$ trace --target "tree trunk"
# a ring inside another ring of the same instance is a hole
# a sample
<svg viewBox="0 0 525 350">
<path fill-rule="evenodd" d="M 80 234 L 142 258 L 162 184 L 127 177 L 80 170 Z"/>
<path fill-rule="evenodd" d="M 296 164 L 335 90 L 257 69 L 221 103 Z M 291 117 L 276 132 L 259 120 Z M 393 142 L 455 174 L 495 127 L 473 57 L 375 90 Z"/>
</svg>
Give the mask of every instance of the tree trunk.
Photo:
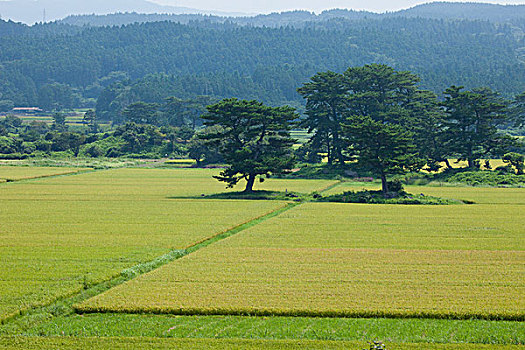
<svg viewBox="0 0 525 350">
<path fill-rule="evenodd" d="M 332 165 L 332 158 L 331 145 L 329 136 L 327 134 L 327 140 L 326 138 L 327 144 L 327 161 L 328 165 Z"/>
<path fill-rule="evenodd" d="M 247 182 L 246 187 L 244 191 L 244 193 L 249 193 L 253 192 L 253 187 L 255 182 L 256 176 L 257 175 L 249 175 L 247 179 Z"/>
<path fill-rule="evenodd" d="M 388 184 L 387 179 L 385 174 L 382 174 L 381 176 L 382 186 L 382 190 L 383 194 L 387 194 L 389 190 L 388 188 Z"/>
<path fill-rule="evenodd" d="M 336 131 L 334 131 L 333 136 L 333 158 L 334 162 L 336 161 L 341 164 L 345 164 L 344 163 L 342 159 L 342 153 L 341 151 L 339 141 L 340 143 L 338 132 Z"/>
<path fill-rule="evenodd" d="M 452 167 L 448 159 L 445 159 L 444 162 L 446 165 L 448 169 L 452 169 Z"/>
<path fill-rule="evenodd" d="M 468 167 L 471 168 L 476 168 L 475 160 L 471 158 L 468 158 Z"/>
</svg>

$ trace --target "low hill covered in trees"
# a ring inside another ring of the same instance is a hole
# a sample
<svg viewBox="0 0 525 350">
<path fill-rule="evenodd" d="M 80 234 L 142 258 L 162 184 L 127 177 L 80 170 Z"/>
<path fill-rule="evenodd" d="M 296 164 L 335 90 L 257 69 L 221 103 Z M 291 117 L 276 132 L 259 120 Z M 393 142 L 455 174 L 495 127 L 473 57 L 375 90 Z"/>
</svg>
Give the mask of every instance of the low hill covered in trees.
<svg viewBox="0 0 525 350">
<path fill-rule="evenodd" d="M 61 24 L 50 24 L 28 27 L 8 22 L 0 22 L 2 30 L 0 45 L 0 99 L 16 106 L 37 105 L 50 110 L 77 107 L 94 107 L 100 96 L 113 99 L 98 105 L 115 103 L 112 110 L 120 110 L 128 104 L 138 101 L 158 102 L 169 96 L 185 98 L 206 95 L 219 99 L 227 97 L 254 98 L 272 105 L 285 104 L 300 105 L 305 102 L 294 90 L 316 72 L 329 70 L 342 72 L 346 67 L 371 63 L 384 63 L 399 69 L 413 71 L 422 77 L 422 87 L 440 93 L 449 85 L 458 84 L 470 87 L 487 86 L 510 98 L 525 90 L 525 37 L 516 32 L 515 27 L 482 21 L 449 21 L 414 18 L 386 18 L 354 21 L 334 19 L 323 24 L 312 22 L 301 28 L 286 27 L 274 28 L 244 26 L 228 23 L 193 22 L 187 25 L 170 22 L 134 24 L 121 27 L 80 27 Z"/>
<path fill-rule="evenodd" d="M 480 3 L 466 3 L 434 2 L 433 3 L 421 4 L 405 10 L 383 13 L 376 13 L 368 11 L 360 11 L 341 9 L 326 10 L 318 14 L 312 12 L 301 10 L 267 14 L 245 17 L 225 17 L 192 13 L 176 14 L 164 13 L 160 14 L 135 12 L 119 13 L 104 15 L 72 15 L 62 19 L 60 23 L 82 26 L 86 25 L 95 26 L 109 26 L 148 22 L 169 21 L 187 24 L 192 21 L 206 21 L 216 23 L 223 23 L 228 22 L 240 25 L 261 26 L 273 27 L 288 26 L 300 27 L 312 22 L 320 23 L 339 18 L 349 20 L 377 19 L 397 17 L 412 17 L 449 20 L 459 19 L 474 20 L 483 20 L 501 23 L 510 23 L 525 18 L 525 5 L 503 5 Z"/>
</svg>

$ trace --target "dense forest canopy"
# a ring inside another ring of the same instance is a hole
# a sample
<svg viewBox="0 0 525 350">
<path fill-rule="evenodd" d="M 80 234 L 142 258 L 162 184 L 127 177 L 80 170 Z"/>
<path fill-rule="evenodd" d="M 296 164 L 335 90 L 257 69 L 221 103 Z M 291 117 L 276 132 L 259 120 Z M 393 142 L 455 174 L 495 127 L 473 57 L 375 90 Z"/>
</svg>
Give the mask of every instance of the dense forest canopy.
<svg viewBox="0 0 525 350">
<path fill-rule="evenodd" d="M 429 19 L 386 16 L 379 18 L 363 18 L 362 13 L 333 10 L 318 16 L 327 20 L 306 21 L 300 26 L 262 27 L 232 23 L 215 23 L 209 18 L 184 24 L 167 21 L 108 27 L 83 27 L 59 23 L 39 24 L 30 27 L 12 22 L 0 21 L 0 100 L 6 106 L 38 106 L 48 110 L 78 107 L 97 107 L 98 115 L 113 119 L 129 104 L 139 101 L 159 103 L 171 95 L 186 99 L 205 95 L 217 100 L 230 97 L 260 100 L 271 105 L 290 104 L 298 108 L 305 104 L 295 89 L 315 73 L 329 70 L 342 73 L 347 67 L 373 63 L 385 63 L 397 69 L 413 71 L 421 77 L 421 86 L 439 94 L 451 85 L 463 85 L 469 88 L 487 86 L 509 98 L 525 90 L 525 20 L 514 19 L 514 23 L 505 24 L 486 21 Z M 262 17 L 277 18 L 285 23 L 296 17 L 310 18 L 312 14 L 300 12 Z M 346 14 L 355 15 L 355 20 L 342 18 Z M 523 6 L 514 6 L 518 14 Z"/>
<path fill-rule="evenodd" d="M 336 18 L 340 18 L 352 20 L 375 19 L 398 17 L 414 17 L 436 19 L 453 19 L 484 20 L 502 23 L 511 22 L 525 17 L 525 5 L 502 5 L 478 3 L 462 3 L 436 2 L 419 5 L 405 10 L 383 13 L 376 13 L 368 11 L 360 11 L 341 9 L 326 10 L 318 14 L 308 11 L 300 10 L 278 13 L 264 14 L 247 17 L 224 17 L 211 15 L 193 14 L 188 13 L 178 14 L 162 13 L 162 14 L 126 12 L 104 15 L 70 15 L 59 22 L 75 25 L 107 26 L 131 24 L 141 22 L 171 21 L 181 23 L 188 23 L 192 21 L 209 21 L 219 23 L 230 22 L 242 25 L 275 27 L 286 26 L 301 26 L 311 22 L 324 22 Z"/>
</svg>

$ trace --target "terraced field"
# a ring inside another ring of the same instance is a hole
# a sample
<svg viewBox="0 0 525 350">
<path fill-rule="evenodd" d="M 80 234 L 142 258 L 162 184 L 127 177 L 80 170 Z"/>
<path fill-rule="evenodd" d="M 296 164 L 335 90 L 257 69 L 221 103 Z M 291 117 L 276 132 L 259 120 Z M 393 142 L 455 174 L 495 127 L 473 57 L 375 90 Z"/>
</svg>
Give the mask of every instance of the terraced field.
<svg viewBox="0 0 525 350">
<path fill-rule="evenodd" d="M 144 312 L 186 314 L 239 314 L 337 316 L 363 316 L 513 319 L 525 320 L 525 298 L 525 233 L 523 229 L 523 209 L 521 205 L 431 206 L 381 206 L 312 203 L 303 205 L 198 252 L 127 283 L 80 305 L 79 311 Z"/>
<path fill-rule="evenodd" d="M 281 207 L 282 203 L 258 201 L 225 201 L 169 199 L 169 195 L 192 195 L 216 191 L 219 187 L 209 171 L 120 169 L 67 177 L 63 177 L 23 183 L 11 183 L 0 186 L 0 263 L 0 319 L 34 306 L 48 303 L 56 298 L 80 291 L 87 286 L 116 276 L 124 269 L 153 259 L 175 249 L 182 249 L 194 243 Z M 305 188 L 315 187 L 315 180 L 304 184 Z M 33 168 L 13 168 L 27 171 L 34 175 Z M 318 182 L 317 186 L 324 187 L 325 182 Z M 302 184 L 292 184 L 290 186 L 300 188 Z M 18 176 L 28 176 L 21 171 Z"/>
</svg>

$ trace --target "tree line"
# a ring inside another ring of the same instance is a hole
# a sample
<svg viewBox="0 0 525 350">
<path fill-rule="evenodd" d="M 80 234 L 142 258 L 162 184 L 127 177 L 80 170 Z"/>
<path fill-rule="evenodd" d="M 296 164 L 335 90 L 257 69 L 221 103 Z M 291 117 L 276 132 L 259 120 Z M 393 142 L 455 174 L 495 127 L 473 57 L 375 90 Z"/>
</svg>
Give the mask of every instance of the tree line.
<svg viewBox="0 0 525 350">
<path fill-rule="evenodd" d="M 319 70 L 344 71 L 347 67 L 373 63 L 387 64 L 397 69 L 414 71 L 421 76 L 423 87 L 440 94 L 447 86 L 460 83 L 468 87 L 488 86 L 508 97 L 525 90 L 525 67 L 521 60 L 524 37 L 512 26 L 480 21 L 450 21 L 409 18 L 350 20 L 339 19 L 309 23 L 299 28 L 289 27 L 270 28 L 243 26 L 227 23 L 192 22 L 185 25 L 168 22 L 135 24 L 119 27 L 80 27 L 55 24 L 26 27 L 0 22 L 5 30 L 0 41 L 0 100 L 4 106 L 39 106 L 51 111 L 79 107 L 96 108 L 100 115 L 117 118 L 111 103 L 119 106 L 140 101 L 157 103 L 170 96 L 185 98 L 206 95 L 219 99 L 235 96 L 242 99 L 256 99 L 271 105 L 290 104 L 297 107 L 304 101 L 294 90 Z"/>
<path fill-rule="evenodd" d="M 231 186 L 243 179 L 247 181 L 246 192 L 252 191 L 255 177 L 279 174 L 290 169 L 293 163 L 290 133 L 293 124 L 307 129 L 313 136 L 303 147 L 315 159 L 326 153 L 329 165 L 336 164 L 343 167 L 349 162 L 355 162 L 358 168 L 372 173 L 382 180 L 382 191 L 386 196 L 392 189 L 388 176 L 419 171 L 425 167 L 429 170 L 438 171 L 443 161 L 450 168 L 449 158 L 454 157 L 467 161 L 469 168 L 478 169 L 482 158 L 501 157 L 515 166 L 520 174 L 523 169 L 523 156 L 508 152 L 518 144 L 518 140 L 498 131 L 498 126 L 509 123 L 522 127 L 525 123 L 525 93 L 518 96 L 510 103 L 488 88 L 466 90 L 462 87 L 452 86 L 444 91 L 445 99 L 440 102 L 435 94 L 419 87 L 420 77 L 408 71 L 398 71 L 386 65 L 372 64 L 347 69 L 343 74 L 328 71 L 317 74 L 297 90 L 306 100 L 306 116 L 302 119 L 289 107 L 268 107 L 256 101 L 227 99 L 208 107 L 208 112 L 202 116 L 206 126 L 216 129 L 202 133 L 200 138 L 222 155 L 229 167 L 216 177 Z"/>
<path fill-rule="evenodd" d="M 467 89 L 454 85 L 444 90 L 442 100 L 433 92 L 421 88 L 419 76 L 408 71 L 401 71 L 381 63 L 349 68 L 343 73 L 328 71 L 315 74 L 296 91 L 306 100 L 304 113 L 300 114 L 292 106 L 273 107 L 256 100 L 229 98 L 220 101 L 206 96 L 184 99 L 171 96 L 160 103 L 134 102 L 120 110 L 121 122 L 114 130 L 102 130 L 99 117 L 93 109 L 85 113 L 83 130 L 70 131 L 63 114 L 55 113 L 53 125 L 35 122 L 25 126 L 17 117 L 8 117 L 0 122 L 0 154 L 30 154 L 69 151 L 73 156 L 108 157 L 190 157 L 196 160 L 198 166 L 206 164 L 227 164 L 228 166 L 217 178 L 232 187 L 244 178 L 248 184 L 246 191 L 252 191 L 256 178 L 284 173 L 292 168 L 296 162 L 319 163 L 325 156 L 328 166 L 345 167 L 350 164 L 381 179 L 383 192 L 387 194 L 392 190 L 391 175 L 422 170 L 438 171 L 443 165 L 451 169 L 450 157 L 466 161 L 470 169 L 480 169 L 482 159 L 501 157 L 514 166 L 518 173 L 522 172 L 523 156 L 512 152 L 523 148 L 519 141 L 501 130 L 510 127 L 523 128 L 525 124 L 525 92 L 509 100 L 488 88 Z M 302 146 L 295 150 L 290 132 L 293 128 L 306 129 L 311 136 Z"/>
</svg>

